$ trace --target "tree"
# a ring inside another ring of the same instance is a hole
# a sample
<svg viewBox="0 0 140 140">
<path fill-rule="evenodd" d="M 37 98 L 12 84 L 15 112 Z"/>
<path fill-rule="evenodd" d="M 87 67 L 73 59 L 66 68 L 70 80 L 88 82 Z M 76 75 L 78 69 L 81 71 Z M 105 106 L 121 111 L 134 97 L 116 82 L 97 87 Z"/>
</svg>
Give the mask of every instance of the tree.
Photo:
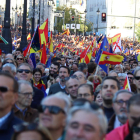
<svg viewBox="0 0 140 140">
<path fill-rule="evenodd" d="M 140 21 L 136 26 L 136 32 L 135 33 L 139 42 L 140 42 Z"/>
</svg>

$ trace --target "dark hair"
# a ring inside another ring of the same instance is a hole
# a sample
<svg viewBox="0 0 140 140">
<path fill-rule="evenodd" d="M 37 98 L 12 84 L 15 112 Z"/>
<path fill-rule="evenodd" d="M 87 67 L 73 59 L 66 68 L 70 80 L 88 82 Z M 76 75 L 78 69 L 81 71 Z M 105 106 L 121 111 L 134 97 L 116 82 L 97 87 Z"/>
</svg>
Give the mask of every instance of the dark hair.
<svg viewBox="0 0 140 140">
<path fill-rule="evenodd" d="M 133 75 L 132 72 L 128 72 L 127 75 Z"/>
<path fill-rule="evenodd" d="M 70 73 L 70 69 L 66 66 L 62 66 L 59 68 L 59 72 L 61 68 L 63 68 L 67 69 L 69 75 Z"/>
<path fill-rule="evenodd" d="M 63 56 L 60 57 L 65 59 L 65 57 Z"/>
<path fill-rule="evenodd" d="M 2 66 L 7 63 L 7 60 L 11 60 L 14 65 L 14 60 L 10 58 L 7 58 L 3 61 Z"/>
<path fill-rule="evenodd" d="M 79 86 L 78 89 L 79 91 L 79 88 L 84 87 L 89 88 L 89 89 L 91 93 L 92 96 L 93 94 L 93 89 L 92 85 L 87 84 L 83 84 Z"/>
<path fill-rule="evenodd" d="M 19 88 L 17 80 L 15 80 L 15 78 L 13 76 L 6 72 L 0 72 L 0 76 L 8 77 L 9 78 L 13 80 L 13 92 L 17 93 Z"/>
<path fill-rule="evenodd" d="M 35 68 L 33 71 L 33 76 L 36 72 L 40 72 L 40 73 L 42 77 L 42 72 L 39 68 Z"/>
<path fill-rule="evenodd" d="M 57 66 L 59 70 L 60 67 L 60 64 L 58 62 L 54 62 L 50 65 L 52 65 L 52 64 Z"/>
<path fill-rule="evenodd" d="M 108 76 L 104 78 L 102 82 L 102 86 L 103 86 L 104 81 L 107 80 L 114 80 L 117 84 L 118 90 L 120 90 L 120 84 L 118 80 L 114 77 L 110 76 Z M 101 87 L 101 88 L 102 88 L 102 87 Z"/>
<path fill-rule="evenodd" d="M 44 64 L 39 62 L 39 64 L 38 62 L 36 66 L 39 65 L 43 66 L 44 70 L 45 69 L 45 65 Z"/>
<path fill-rule="evenodd" d="M 138 64 L 138 62 L 134 61 L 132 65 L 135 64 L 139 65 Z"/>
<path fill-rule="evenodd" d="M 96 68 L 96 64 L 93 62 L 91 62 L 87 64 L 88 66 L 88 71 L 89 73 L 93 73 L 94 72 Z"/>
<path fill-rule="evenodd" d="M 130 107 L 131 105 L 135 105 L 140 106 L 140 94 L 135 94 L 137 95 L 133 95 L 128 101 L 127 108 L 128 113 L 130 111 Z"/>
<path fill-rule="evenodd" d="M 82 71 L 85 69 L 87 69 L 87 64 L 85 63 L 80 63 L 78 67 L 79 70 Z"/>
<path fill-rule="evenodd" d="M 78 67 L 78 63 L 75 62 L 71 65 L 75 65 L 74 64 Z"/>
<path fill-rule="evenodd" d="M 25 66 L 29 67 L 29 68 L 32 74 L 33 72 L 33 70 L 31 66 L 27 63 L 23 63 L 19 65 L 17 69 L 18 70 L 21 66 Z"/>
<path fill-rule="evenodd" d="M 21 51 L 19 52 L 23 53 L 23 50 L 21 48 L 17 48 L 16 51 Z"/>
</svg>

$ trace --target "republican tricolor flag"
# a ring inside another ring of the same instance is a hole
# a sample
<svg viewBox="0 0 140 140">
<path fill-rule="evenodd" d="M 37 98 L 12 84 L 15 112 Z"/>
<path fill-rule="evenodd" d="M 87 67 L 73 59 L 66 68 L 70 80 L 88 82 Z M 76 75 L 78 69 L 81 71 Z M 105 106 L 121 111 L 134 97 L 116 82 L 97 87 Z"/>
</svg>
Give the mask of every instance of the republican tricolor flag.
<svg viewBox="0 0 140 140">
<path fill-rule="evenodd" d="M 128 77 L 127 75 L 125 80 L 123 89 L 128 90 L 131 92 L 131 89 Z"/>
</svg>

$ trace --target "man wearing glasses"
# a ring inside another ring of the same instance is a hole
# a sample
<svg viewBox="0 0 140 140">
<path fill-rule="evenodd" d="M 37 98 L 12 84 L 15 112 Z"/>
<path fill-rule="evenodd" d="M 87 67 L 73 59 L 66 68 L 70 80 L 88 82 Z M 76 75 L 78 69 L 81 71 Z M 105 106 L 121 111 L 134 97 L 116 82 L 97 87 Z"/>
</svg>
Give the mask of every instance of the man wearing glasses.
<svg viewBox="0 0 140 140">
<path fill-rule="evenodd" d="M 38 116 L 38 112 L 37 110 L 30 107 L 33 97 L 33 89 L 31 83 L 27 81 L 23 80 L 19 80 L 18 83 L 19 84 L 18 99 L 15 104 L 14 109 L 14 114 L 19 118 L 27 122 L 31 122 L 30 123 L 34 121 Z"/>
<path fill-rule="evenodd" d="M 32 73 L 33 71 L 30 65 L 26 63 L 22 63 L 17 69 L 17 74 L 16 75 L 19 81 L 20 80 L 24 80 L 28 81 L 33 85 L 32 77 Z M 33 99 L 31 106 L 33 108 L 37 109 L 37 108 L 41 101 L 44 97 L 44 93 L 40 90 L 33 86 L 32 85 L 34 94 Z"/>
<path fill-rule="evenodd" d="M 70 107 L 70 101 L 66 94 L 62 92 L 58 92 L 57 94 L 51 95 L 47 97 L 42 100 L 41 105 L 38 110 L 39 110 L 39 125 L 42 126 L 46 127 L 50 132 L 53 138 L 53 140 L 57 140 L 59 139 L 61 140 L 61 136 L 62 137 L 65 125 L 65 120 Z"/>
<path fill-rule="evenodd" d="M 12 110 L 12 108 L 16 101 L 18 96 L 18 84 L 14 77 L 7 73 L 0 73 L 0 140 L 10 140 L 12 136 L 14 131 L 12 126 L 23 122 L 21 120 L 14 116 L 14 114 Z"/>
<path fill-rule="evenodd" d="M 127 90 L 120 90 L 116 92 L 113 98 L 113 108 L 115 112 L 115 113 L 111 118 L 109 122 L 108 132 L 109 132 L 118 127 L 126 123 L 126 122 L 128 118 L 127 105 L 128 101 L 130 98 L 131 97 L 134 95 L 133 93 Z"/>
<path fill-rule="evenodd" d="M 105 140 L 124 140 L 125 138 L 129 133 L 131 128 L 132 128 L 133 124 L 136 120 L 140 118 L 140 96 L 138 93 L 137 95 L 133 95 L 128 101 L 127 106 L 128 117 L 128 121 L 123 125 L 115 129 L 108 134 L 106 136 Z"/>
</svg>

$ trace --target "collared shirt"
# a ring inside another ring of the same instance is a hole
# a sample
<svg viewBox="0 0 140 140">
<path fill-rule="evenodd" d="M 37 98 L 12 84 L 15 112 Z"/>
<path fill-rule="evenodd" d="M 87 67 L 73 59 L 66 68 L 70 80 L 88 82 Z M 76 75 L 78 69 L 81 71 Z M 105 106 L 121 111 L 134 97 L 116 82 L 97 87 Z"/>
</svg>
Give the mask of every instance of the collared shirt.
<svg viewBox="0 0 140 140">
<path fill-rule="evenodd" d="M 2 125 L 6 120 L 9 116 L 11 112 L 10 110 L 10 112 L 1 118 L 0 119 L 0 128 Z"/>
<path fill-rule="evenodd" d="M 114 125 L 114 129 L 121 126 L 122 124 L 119 120 L 117 116 L 116 115 Z"/>
<path fill-rule="evenodd" d="M 19 110 L 21 110 L 19 111 L 23 113 L 23 114 L 24 116 L 27 110 L 27 108 L 24 110 L 23 110 L 20 108 L 15 104 L 15 107 Z"/>
<path fill-rule="evenodd" d="M 59 84 L 61 89 L 65 89 L 66 86 L 64 85 L 63 87 L 60 83 L 59 81 Z"/>
</svg>

